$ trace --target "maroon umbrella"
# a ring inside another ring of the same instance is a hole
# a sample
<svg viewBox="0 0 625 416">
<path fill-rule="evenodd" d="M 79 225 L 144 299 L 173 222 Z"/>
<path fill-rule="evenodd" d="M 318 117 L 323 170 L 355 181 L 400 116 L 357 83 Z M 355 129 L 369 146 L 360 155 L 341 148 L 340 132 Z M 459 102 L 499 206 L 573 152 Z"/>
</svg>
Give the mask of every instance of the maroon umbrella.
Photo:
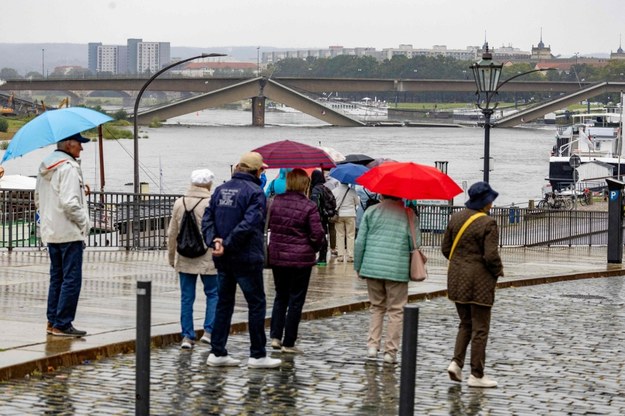
<svg viewBox="0 0 625 416">
<path fill-rule="evenodd" d="M 253 151 L 262 154 L 264 163 L 270 168 L 303 168 L 320 167 L 324 169 L 328 169 L 335 166 L 335 162 L 326 152 L 319 148 L 298 142 L 287 140 L 283 140 L 265 145 L 255 149 Z"/>
</svg>

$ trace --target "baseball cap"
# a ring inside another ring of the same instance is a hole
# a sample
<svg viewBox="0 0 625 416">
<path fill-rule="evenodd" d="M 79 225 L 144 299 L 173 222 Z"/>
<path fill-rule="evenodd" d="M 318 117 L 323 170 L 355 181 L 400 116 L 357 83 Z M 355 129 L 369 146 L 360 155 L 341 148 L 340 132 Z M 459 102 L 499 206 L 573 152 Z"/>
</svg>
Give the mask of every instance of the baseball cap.
<svg viewBox="0 0 625 416">
<path fill-rule="evenodd" d="M 241 156 L 239 163 L 239 167 L 247 169 L 251 169 L 258 170 L 267 166 L 263 163 L 263 159 L 261 154 L 257 152 L 247 152 Z"/>
</svg>

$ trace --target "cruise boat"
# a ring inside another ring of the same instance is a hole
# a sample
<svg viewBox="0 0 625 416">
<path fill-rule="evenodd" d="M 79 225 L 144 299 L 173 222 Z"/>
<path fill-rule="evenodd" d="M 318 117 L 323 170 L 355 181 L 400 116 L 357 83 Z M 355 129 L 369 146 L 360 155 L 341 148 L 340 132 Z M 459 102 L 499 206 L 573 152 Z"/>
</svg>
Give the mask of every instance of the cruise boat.
<svg viewBox="0 0 625 416">
<path fill-rule="evenodd" d="M 620 177 L 625 174 L 625 160 L 622 153 L 623 147 L 621 130 L 622 124 L 622 107 L 611 107 L 581 114 L 567 114 L 567 124 L 558 124 L 555 139 L 549 161 L 549 181 L 554 191 L 559 191 L 576 188 L 578 190 L 586 188 L 595 189 L 606 186 L 605 177 Z M 579 178 L 579 172 L 575 175 L 576 169 L 590 163 L 608 168 L 600 177 L 588 178 Z"/>
<path fill-rule="evenodd" d="M 325 98 L 318 100 L 322 105 L 351 117 L 366 121 L 377 121 L 386 120 L 388 117 L 388 106 L 386 102 L 366 97 L 359 101 L 351 101 L 338 98 Z"/>
</svg>

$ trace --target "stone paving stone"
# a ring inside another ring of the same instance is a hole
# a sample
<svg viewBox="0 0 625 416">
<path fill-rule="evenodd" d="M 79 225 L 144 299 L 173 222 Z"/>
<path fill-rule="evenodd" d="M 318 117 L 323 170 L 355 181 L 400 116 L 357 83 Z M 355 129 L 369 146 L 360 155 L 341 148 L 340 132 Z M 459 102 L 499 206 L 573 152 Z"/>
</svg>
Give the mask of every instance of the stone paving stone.
<svg viewBox="0 0 625 416">
<path fill-rule="evenodd" d="M 452 354 L 457 321 L 452 303 L 442 298 L 420 302 L 415 414 L 505 414 L 526 415 L 549 414 L 625 414 L 625 401 L 620 395 L 625 388 L 623 350 L 625 316 L 623 278 L 606 278 L 500 290 L 493 311 L 493 324 L 487 352 L 487 373 L 499 381 L 500 388 L 488 390 L 473 389 L 450 381 L 445 371 Z M 289 357 L 267 350 L 271 356 L 286 359 L 280 369 L 262 370 L 248 369 L 246 363 L 249 352 L 247 333 L 230 336 L 229 354 L 244 361 L 240 367 L 223 369 L 207 367 L 208 348 L 197 347 L 191 352 L 181 351 L 176 344 L 152 351 L 150 404 L 153 414 L 217 414 L 230 415 L 253 414 L 324 415 L 337 414 L 378 415 L 398 414 L 400 367 L 383 365 L 380 359 L 372 364 L 365 361 L 368 312 L 358 312 L 320 320 L 301 322 L 299 344 L 307 354 Z M 0 414 L 85 414 L 93 415 L 132 414 L 134 410 L 134 355 L 120 355 L 38 377 L 6 382 L 0 385 Z M 566 295 L 605 296 L 603 300 L 562 297 Z M 467 380 L 468 364 L 463 371 Z"/>
</svg>

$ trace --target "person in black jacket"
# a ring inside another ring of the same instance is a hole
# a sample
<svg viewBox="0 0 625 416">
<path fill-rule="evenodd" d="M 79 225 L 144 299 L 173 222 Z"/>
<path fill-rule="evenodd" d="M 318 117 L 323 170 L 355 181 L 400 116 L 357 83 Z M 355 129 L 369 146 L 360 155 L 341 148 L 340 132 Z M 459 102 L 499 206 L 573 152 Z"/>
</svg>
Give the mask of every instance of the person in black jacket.
<svg viewBox="0 0 625 416">
<path fill-rule="evenodd" d="M 264 251 L 264 228 L 266 209 L 266 198 L 260 186 L 260 177 L 263 167 L 263 158 L 258 152 L 248 152 L 242 156 L 231 179 L 215 189 L 213 196 L 203 216 L 202 231 L 206 244 L 213 249 L 213 260 L 218 271 L 219 285 L 219 294 L 211 340 L 211 352 L 207 360 L 208 366 L 238 366 L 240 361 L 229 356 L 226 347 L 235 305 L 237 284 L 243 293 L 248 305 L 248 329 L 251 343 L 248 367 L 255 368 L 273 368 L 281 365 L 281 360 L 268 357 L 266 353 L 266 335 L 264 325 L 266 310 L 266 302 L 263 277 Z"/>
<path fill-rule="evenodd" d="M 323 172 L 319 170 L 314 170 L 311 175 L 311 186 L 310 199 L 315 202 L 318 208 L 323 228 L 327 236 L 329 228 L 329 222 L 328 218 L 334 216 L 336 209 L 336 201 L 334 196 L 330 190 L 324 185 L 325 179 Z M 327 257 L 328 245 L 327 238 L 320 249 L 317 264 L 319 266 L 327 266 Z"/>
</svg>

